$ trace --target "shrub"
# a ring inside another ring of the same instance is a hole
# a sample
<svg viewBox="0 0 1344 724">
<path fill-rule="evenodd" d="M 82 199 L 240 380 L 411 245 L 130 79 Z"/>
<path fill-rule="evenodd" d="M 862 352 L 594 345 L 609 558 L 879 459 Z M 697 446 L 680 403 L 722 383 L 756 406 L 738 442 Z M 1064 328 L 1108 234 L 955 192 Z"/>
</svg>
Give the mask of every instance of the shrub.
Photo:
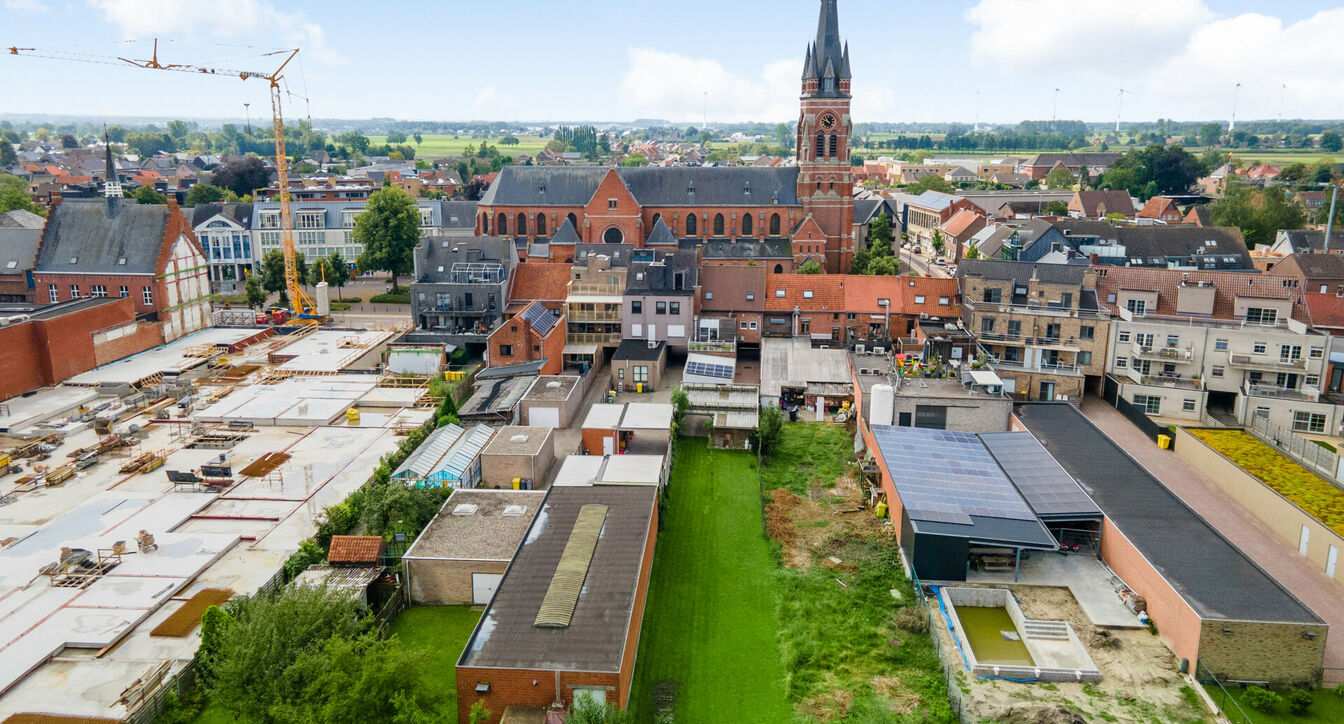
<svg viewBox="0 0 1344 724">
<path fill-rule="evenodd" d="M 1301 716 L 1305 715 L 1313 702 L 1313 697 L 1311 693 L 1305 690 L 1300 689 L 1296 689 L 1289 692 L 1286 697 L 1289 711 L 1294 715 Z"/>
<path fill-rule="evenodd" d="M 410 304 L 410 295 L 408 291 L 405 293 L 386 293 L 374 295 L 368 300 L 372 303 L 399 304 Z"/>
<path fill-rule="evenodd" d="M 1253 686 L 1247 689 L 1242 698 L 1243 702 L 1256 711 L 1263 713 L 1272 713 L 1276 707 L 1283 699 L 1280 695 L 1263 687 Z"/>
</svg>

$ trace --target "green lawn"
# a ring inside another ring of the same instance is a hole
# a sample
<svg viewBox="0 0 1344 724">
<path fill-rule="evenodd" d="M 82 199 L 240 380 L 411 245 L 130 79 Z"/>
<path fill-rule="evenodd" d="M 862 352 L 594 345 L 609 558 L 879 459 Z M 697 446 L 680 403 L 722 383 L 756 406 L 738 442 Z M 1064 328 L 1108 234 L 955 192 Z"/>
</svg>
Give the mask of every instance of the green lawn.
<svg viewBox="0 0 1344 724">
<path fill-rule="evenodd" d="M 797 494 L 802 494 L 817 483 L 828 488 L 833 486 L 836 478 L 844 474 L 848 460 L 853 454 L 853 434 L 841 424 L 813 423 L 789 423 L 784 426 L 784 441 L 771 463 L 762 473 L 765 491 L 783 487 Z"/>
<path fill-rule="evenodd" d="M 1245 690 L 1237 687 L 1228 687 L 1228 693 L 1241 705 L 1241 709 L 1251 720 L 1253 724 L 1337 724 L 1344 721 L 1344 697 L 1330 690 L 1325 689 L 1313 691 L 1314 701 L 1305 716 L 1297 716 L 1289 713 L 1285 703 L 1280 703 L 1274 713 L 1266 714 L 1252 710 L 1241 701 Z M 1206 686 L 1215 703 L 1222 705 L 1222 691 L 1216 686 Z M 1225 711 L 1231 714 L 1232 721 L 1241 722 L 1236 709 L 1229 704 L 1225 707 Z"/>
<path fill-rule="evenodd" d="M 456 663 L 482 612 L 466 606 L 419 606 L 402 611 L 393 622 L 387 634 L 395 635 L 405 648 L 424 651 L 429 657 L 422 674 L 423 682 L 430 690 L 440 694 L 439 716 L 441 721 L 457 721 L 457 702 L 455 676 Z"/>
<path fill-rule="evenodd" d="M 776 638 L 778 594 L 775 557 L 762 532 L 761 511 L 755 456 L 743 451 L 708 451 L 703 438 L 683 438 L 678 444 L 677 457 L 669 487 L 670 499 L 657 545 L 632 694 L 635 722 L 653 721 L 653 685 L 666 681 L 676 682 L 676 724 L 707 722 L 787 722 L 795 718 L 785 691 L 785 672 Z"/>
<path fill-rule="evenodd" d="M 502 154 L 513 156 L 519 154 L 535 155 L 542 150 L 550 139 L 533 137 L 517 137 L 520 143 L 514 146 L 506 146 L 498 144 L 502 136 L 493 136 L 486 138 L 475 138 L 464 134 L 460 136 L 429 134 L 422 135 L 422 143 L 417 145 L 409 133 L 405 144 L 416 149 L 416 158 L 428 159 L 461 155 L 466 146 L 478 147 L 482 141 L 497 147 Z M 387 143 L 386 136 L 369 136 L 371 145 L 380 146 Z"/>
</svg>

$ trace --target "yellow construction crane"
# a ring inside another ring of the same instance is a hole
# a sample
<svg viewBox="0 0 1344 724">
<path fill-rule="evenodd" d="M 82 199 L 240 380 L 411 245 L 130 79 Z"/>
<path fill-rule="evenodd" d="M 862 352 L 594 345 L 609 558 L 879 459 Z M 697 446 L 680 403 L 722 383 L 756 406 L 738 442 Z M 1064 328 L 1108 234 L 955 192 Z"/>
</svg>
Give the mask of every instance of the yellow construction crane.
<svg viewBox="0 0 1344 724">
<path fill-rule="evenodd" d="M 273 131 L 281 216 L 281 231 L 287 293 L 298 319 L 317 322 L 322 320 L 315 305 L 303 291 L 297 273 L 289 188 L 289 177 L 282 111 L 281 73 L 300 52 L 297 48 L 261 53 L 262 56 L 283 56 L 283 62 L 271 73 L 253 71 L 221 69 L 191 64 L 160 63 L 155 39 L 151 59 L 137 60 L 111 56 L 100 56 L 81 53 L 10 46 L 7 51 L 12 55 L 104 64 L 220 76 L 235 75 L 242 79 L 260 79 L 269 82 L 273 119 Z"/>
</svg>

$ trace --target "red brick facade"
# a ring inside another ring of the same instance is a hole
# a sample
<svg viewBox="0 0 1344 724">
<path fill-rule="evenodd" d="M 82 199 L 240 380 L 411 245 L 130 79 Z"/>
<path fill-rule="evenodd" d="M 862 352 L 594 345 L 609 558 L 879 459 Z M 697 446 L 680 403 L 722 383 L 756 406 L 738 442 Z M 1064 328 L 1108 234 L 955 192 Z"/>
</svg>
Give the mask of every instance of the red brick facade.
<svg viewBox="0 0 1344 724">
<path fill-rule="evenodd" d="M 563 352 L 565 341 L 565 319 L 562 315 L 545 336 L 541 336 L 535 333 L 531 325 L 518 314 L 501 323 L 490 335 L 487 345 L 488 367 L 521 364 L 546 359 L 539 374 L 548 375 L 559 374 L 563 368 Z"/>
</svg>

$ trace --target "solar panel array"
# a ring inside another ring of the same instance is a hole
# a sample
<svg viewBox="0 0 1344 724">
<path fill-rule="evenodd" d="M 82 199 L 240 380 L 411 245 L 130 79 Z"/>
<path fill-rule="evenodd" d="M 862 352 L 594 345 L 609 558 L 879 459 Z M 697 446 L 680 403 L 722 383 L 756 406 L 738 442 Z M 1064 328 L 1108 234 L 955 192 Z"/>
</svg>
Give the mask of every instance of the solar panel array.
<svg viewBox="0 0 1344 724">
<path fill-rule="evenodd" d="M 1036 517 L 976 434 L 954 431 L 873 425 L 873 433 L 904 507 L 912 519 L 933 522 L 973 525 L 972 516 L 1034 521 Z"/>
<path fill-rule="evenodd" d="M 734 376 L 733 365 L 720 364 L 700 361 L 696 361 L 687 361 L 685 368 L 685 374 L 712 377 L 731 381 Z"/>
<path fill-rule="evenodd" d="M 1034 436 L 1027 432 L 983 433 L 980 439 L 1039 516 L 1076 515 L 1100 515 L 1100 510 L 1074 479 L 1059 465 Z"/>
<path fill-rule="evenodd" d="M 557 322 L 558 318 L 552 311 L 539 304 L 534 303 L 528 306 L 520 315 L 525 319 L 537 333 L 544 336 L 554 327 Z"/>
</svg>

